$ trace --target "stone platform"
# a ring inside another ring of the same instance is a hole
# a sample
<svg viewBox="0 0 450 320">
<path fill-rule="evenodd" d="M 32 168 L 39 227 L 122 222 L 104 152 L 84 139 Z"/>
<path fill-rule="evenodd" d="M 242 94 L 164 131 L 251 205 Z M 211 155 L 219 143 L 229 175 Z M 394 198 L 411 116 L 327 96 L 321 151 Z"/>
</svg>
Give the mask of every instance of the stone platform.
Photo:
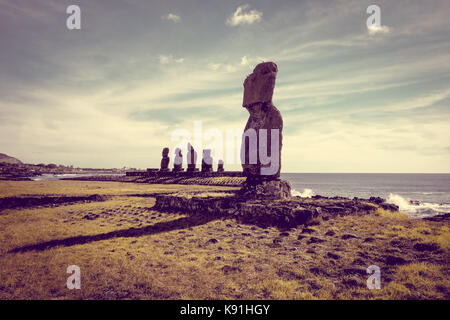
<svg viewBox="0 0 450 320">
<path fill-rule="evenodd" d="M 242 222 L 254 224 L 265 227 L 274 226 L 285 228 L 305 224 L 311 224 L 320 219 L 327 220 L 334 217 L 348 215 L 360 215 L 374 212 L 379 207 L 394 211 L 398 210 L 398 207 L 373 199 L 350 199 L 338 197 L 332 198 L 317 196 L 312 198 L 292 197 L 276 200 L 268 200 L 256 199 L 250 200 L 242 198 L 238 194 L 223 192 L 211 192 L 209 193 L 180 193 L 160 195 L 156 195 L 156 203 L 154 208 L 161 211 L 175 212 L 179 213 L 215 215 L 221 217 L 232 217 Z"/>
</svg>

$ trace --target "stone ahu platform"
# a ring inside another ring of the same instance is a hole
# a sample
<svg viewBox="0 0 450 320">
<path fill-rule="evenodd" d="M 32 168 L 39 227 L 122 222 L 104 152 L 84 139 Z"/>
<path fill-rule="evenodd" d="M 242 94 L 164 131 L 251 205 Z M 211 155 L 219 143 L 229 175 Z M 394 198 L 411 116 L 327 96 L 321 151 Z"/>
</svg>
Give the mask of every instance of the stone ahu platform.
<svg viewBox="0 0 450 320">
<path fill-rule="evenodd" d="M 368 214 L 375 211 L 379 208 L 392 211 L 398 211 L 398 206 L 386 203 L 380 198 L 360 199 L 356 198 L 352 199 L 337 197 L 330 198 L 319 196 L 315 196 L 311 198 L 293 197 L 277 200 L 267 200 L 259 199 L 249 200 L 231 192 L 214 192 L 206 193 L 180 193 L 157 195 L 155 209 L 168 212 L 186 213 L 191 215 L 200 214 L 212 215 L 220 217 L 232 217 L 241 222 L 253 224 L 264 227 L 273 226 L 284 228 L 294 227 L 302 224 L 306 225 L 316 223 L 321 219 L 326 220 L 339 216 Z"/>
</svg>

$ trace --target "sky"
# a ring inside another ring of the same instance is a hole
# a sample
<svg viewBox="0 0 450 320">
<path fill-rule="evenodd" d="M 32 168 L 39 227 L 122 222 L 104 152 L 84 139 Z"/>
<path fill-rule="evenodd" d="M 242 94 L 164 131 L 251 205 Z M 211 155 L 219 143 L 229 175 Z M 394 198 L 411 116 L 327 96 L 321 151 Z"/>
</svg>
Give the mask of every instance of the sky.
<svg viewBox="0 0 450 320">
<path fill-rule="evenodd" d="M 0 151 L 28 163 L 53 163 L 95 168 L 129 167 L 138 168 L 159 167 L 162 147 L 170 147 L 172 160 L 175 146 L 192 140 L 196 149 L 212 148 L 214 160 L 223 159 L 227 170 L 241 170 L 238 157 L 240 138 L 249 115 L 242 105 L 244 79 L 259 62 L 272 61 L 279 65 L 273 101 L 283 118 L 282 172 L 407 172 L 450 173 L 450 4 L 449 0 L 333 1 L 245 0 L 241 1 L 205 0 L 156 1 L 150 0 L 0 0 Z M 81 29 L 67 29 L 67 6 L 78 5 L 81 11 Z M 381 26 L 367 28 L 367 7 L 374 4 L 380 7 Z"/>
</svg>

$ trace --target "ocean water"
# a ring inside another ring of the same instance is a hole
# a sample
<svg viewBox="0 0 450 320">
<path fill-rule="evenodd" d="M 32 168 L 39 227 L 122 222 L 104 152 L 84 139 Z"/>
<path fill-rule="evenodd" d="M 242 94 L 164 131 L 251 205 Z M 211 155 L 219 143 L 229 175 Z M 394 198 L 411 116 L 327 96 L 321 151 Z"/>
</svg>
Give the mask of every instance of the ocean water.
<svg viewBox="0 0 450 320">
<path fill-rule="evenodd" d="M 450 213 L 450 174 L 347 174 L 315 173 L 285 173 L 280 176 L 291 183 L 292 190 L 292 194 L 297 196 L 310 197 L 314 195 L 368 198 L 372 196 L 376 196 L 384 198 L 387 202 L 395 204 L 399 206 L 400 210 L 415 218 L 419 218 L 441 214 Z"/>
</svg>

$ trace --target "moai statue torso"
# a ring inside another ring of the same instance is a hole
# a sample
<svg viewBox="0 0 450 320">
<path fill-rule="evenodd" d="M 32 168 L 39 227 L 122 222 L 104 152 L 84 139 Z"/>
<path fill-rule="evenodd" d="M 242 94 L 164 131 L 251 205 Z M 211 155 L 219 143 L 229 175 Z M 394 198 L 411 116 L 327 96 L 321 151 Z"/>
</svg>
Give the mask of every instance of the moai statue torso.
<svg viewBox="0 0 450 320">
<path fill-rule="evenodd" d="M 183 158 L 182 153 L 180 148 L 176 148 L 175 152 L 174 165 L 173 172 L 183 171 L 182 164 Z"/>
<path fill-rule="evenodd" d="M 213 160 L 210 154 L 211 154 L 211 150 L 209 149 L 205 149 L 203 150 L 202 165 L 202 172 L 212 172 L 212 166 Z"/>
<path fill-rule="evenodd" d="M 241 158 L 244 174 L 250 178 L 258 178 L 262 177 L 272 179 L 278 178 L 280 174 L 281 164 L 282 133 L 283 123 L 281 115 L 277 108 L 272 103 L 272 98 L 278 69 L 276 64 L 272 62 L 265 62 L 257 65 L 249 76 L 244 80 L 244 91 L 243 106 L 249 111 L 250 115 L 244 130 L 241 151 Z"/>
<path fill-rule="evenodd" d="M 168 156 L 169 152 L 169 147 L 168 149 L 167 147 L 163 149 L 162 154 L 161 164 L 160 171 L 167 171 L 169 170 L 168 166 L 169 168 L 170 157 Z"/>
<path fill-rule="evenodd" d="M 224 164 L 223 160 L 219 160 L 218 163 L 217 173 L 218 172 L 224 172 Z"/>
<path fill-rule="evenodd" d="M 187 163 L 188 164 L 187 171 L 189 172 L 193 172 L 198 171 L 198 168 L 196 168 L 197 157 L 197 153 L 194 149 L 190 143 L 188 143 Z"/>
</svg>

